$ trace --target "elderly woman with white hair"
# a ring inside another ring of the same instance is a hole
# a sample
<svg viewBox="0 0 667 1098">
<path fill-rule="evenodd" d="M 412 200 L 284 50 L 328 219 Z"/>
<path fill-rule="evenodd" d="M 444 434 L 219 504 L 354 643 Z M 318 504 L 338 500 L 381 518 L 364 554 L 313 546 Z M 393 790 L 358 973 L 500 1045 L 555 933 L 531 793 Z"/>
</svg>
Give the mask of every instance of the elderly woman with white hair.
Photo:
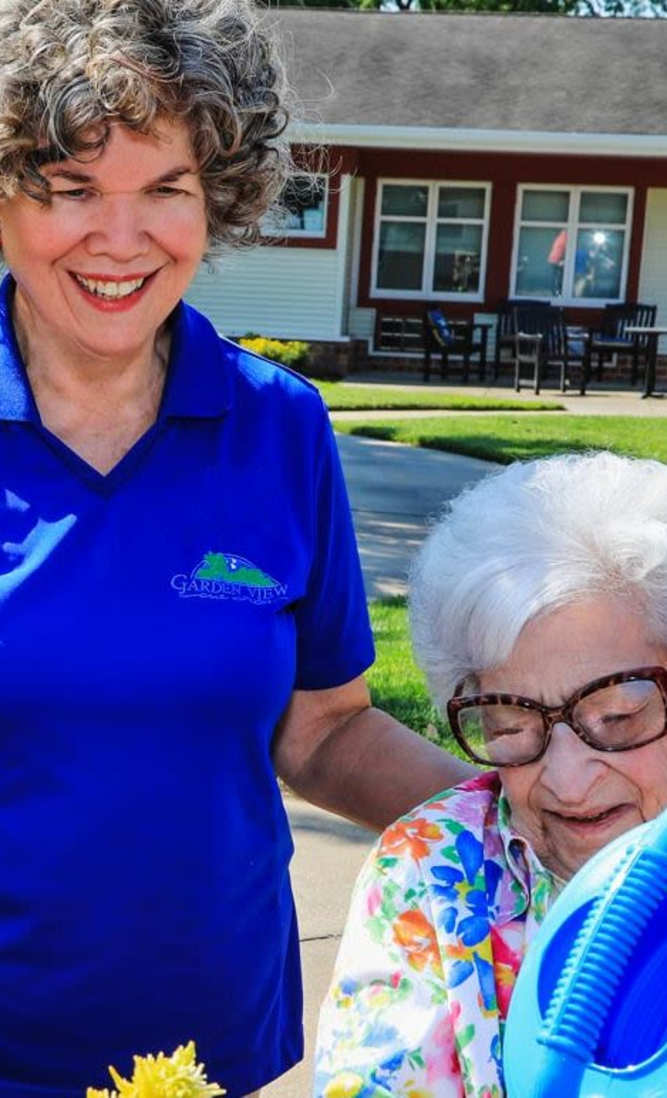
<svg viewBox="0 0 667 1098">
<path fill-rule="evenodd" d="M 564 883 L 602 846 L 626 830 L 657 815 L 667 803 L 667 466 L 600 453 L 516 464 L 462 494 L 426 540 L 412 577 L 411 612 L 414 647 L 436 701 L 447 710 L 452 731 L 467 757 L 492 770 L 426 802 L 385 830 L 359 877 L 330 992 L 321 1014 L 315 1094 L 320 1098 L 495 1098 L 505 1094 L 501 1066 L 504 1023 L 518 968 L 539 924 Z"/>
</svg>

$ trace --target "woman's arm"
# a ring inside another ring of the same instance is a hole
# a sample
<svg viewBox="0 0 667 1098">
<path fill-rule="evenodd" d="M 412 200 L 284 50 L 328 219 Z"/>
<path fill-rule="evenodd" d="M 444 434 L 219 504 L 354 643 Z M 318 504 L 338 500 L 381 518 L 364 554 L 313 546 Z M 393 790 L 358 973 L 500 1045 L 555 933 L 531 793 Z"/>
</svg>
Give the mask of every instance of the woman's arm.
<svg viewBox="0 0 667 1098">
<path fill-rule="evenodd" d="M 408 729 L 393 718 L 372 706 L 364 679 L 360 677 L 330 690 L 295 691 L 277 730 L 274 742 L 274 761 L 278 774 L 296 792 L 309 801 L 380 831 L 409 809 L 434 794 L 474 776 L 476 769 Z"/>
</svg>

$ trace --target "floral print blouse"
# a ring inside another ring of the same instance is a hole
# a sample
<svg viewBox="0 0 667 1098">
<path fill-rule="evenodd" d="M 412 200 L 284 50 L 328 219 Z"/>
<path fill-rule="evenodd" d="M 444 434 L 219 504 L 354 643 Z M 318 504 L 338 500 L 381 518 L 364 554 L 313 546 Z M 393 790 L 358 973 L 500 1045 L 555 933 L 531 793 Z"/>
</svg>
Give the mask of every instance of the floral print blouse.
<svg viewBox="0 0 667 1098">
<path fill-rule="evenodd" d="M 496 773 L 486 773 L 417 807 L 385 831 L 366 862 L 357 881 L 331 987 L 321 1011 L 316 1059 L 315 1098 L 502 1098 L 504 1093 L 501 1058 L 503 1031 L 511 993 L 522 958 L 559 887 L 556 879 L 541 865 L 527 842 L 512 831 L 509 806 Z"/>
</svg>

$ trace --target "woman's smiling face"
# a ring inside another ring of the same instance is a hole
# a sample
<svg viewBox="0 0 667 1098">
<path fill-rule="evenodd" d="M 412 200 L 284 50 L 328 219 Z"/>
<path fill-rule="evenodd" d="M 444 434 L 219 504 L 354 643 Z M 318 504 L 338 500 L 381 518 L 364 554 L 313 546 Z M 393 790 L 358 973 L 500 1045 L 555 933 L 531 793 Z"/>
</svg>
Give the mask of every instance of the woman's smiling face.
<svg viewBox="0 0 667 1098">
<path fill-rule="evenodd" d="M 183 294 L 195 272 L 207 244 L 207 226 L 205 199 L 187 127 L 184 122 L 162 121 L 155 136 L 137 134 L 120 125 L 112 125 L 109 141 L 102 154 L 86 161 L 65 160 L 46 164 L 41 170 L 51 185 L 52 201 L 47 207 L 22 193 L 0 203 L 0 229 L 5 260 L 17 283 L 16 304 L 21 321 L 35 339 L 49 340 L 93 358 L 109 359 L 131 357 L 152 345 L 156 333 Z"/>
<path fill-rule="evenodd" d="M 627 752 L 605 753 L 592 750 L 565 723 L 555 724 L 545 756 L 533 763 L 501 770 L 502 783 L 512 808 L 513 826 L 526 837 L 544 865 L 564 879 L 569 879 L 598 849 L 626 830 L 656 816 L 667 804 L 667 737 Z M 601 596 L 562 607 L 530 621 L 522 631 L 509 659 L 502 665 L 478 676 L 483 691 L 516 693 L 551 706 L 561 704 L 577 690 L 596 678 L 623 670 L 667 664 L 667 648 L 651 640 L 643 615 L 625 601 Z"/>
</svg>

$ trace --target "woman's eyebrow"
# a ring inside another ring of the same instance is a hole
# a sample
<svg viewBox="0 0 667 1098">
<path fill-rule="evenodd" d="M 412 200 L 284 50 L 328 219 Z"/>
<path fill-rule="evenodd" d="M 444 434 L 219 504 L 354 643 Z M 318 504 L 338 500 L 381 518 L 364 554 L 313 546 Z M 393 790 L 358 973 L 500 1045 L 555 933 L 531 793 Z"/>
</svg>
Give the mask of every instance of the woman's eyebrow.
<svg viewBox="0 0 667 1098">
<path fill-rule="evenodd" d="M 48 179 L 63 179 L 70 182 L 81 183 L 96 183 L 98 179 L 93 175 L 75 170 L 60 167 L 48 172 Z M 195 170 L 192 165 L 182 165 L 171 169 L 143 185 L 149 187 L 163 183 L 172 182 L 187 174 L 195 174 Z"/>
<path fill-rule="evenodd" d="M 58 178 L 73 182 L 86 183 L 93 182 L 95 177 L 93 177 L 81 172 L 72 171 L 60 168 L 47 174 L 47 178 L 52 179 Z"/>
<path fill-rule="evenodd" d="M 168 171 L 159 177 L 153 180 L 149 185 L 152 185 L 174 181 L 186 174 L 196 174 L 197 169 L 191 165 L 182 165 Z"/>
</svg>

